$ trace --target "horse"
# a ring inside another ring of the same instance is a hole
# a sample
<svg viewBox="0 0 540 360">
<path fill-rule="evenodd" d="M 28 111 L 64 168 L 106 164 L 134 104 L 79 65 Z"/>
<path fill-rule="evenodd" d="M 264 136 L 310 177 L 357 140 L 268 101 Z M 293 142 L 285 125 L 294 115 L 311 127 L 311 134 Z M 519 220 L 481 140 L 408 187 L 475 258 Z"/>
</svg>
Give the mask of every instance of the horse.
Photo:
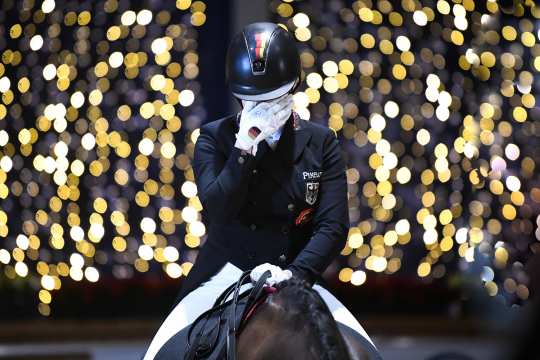
<svg viewBox="0 0 540 360">
<path fill-rule="evenodd" d="M 265 285 L 266 279 L 271 276 L 270 271 L 266 271 L 252 288 L 240 293 L 240 288 L 249 278 L 250 270 L 243 273 L 237 282 L 225 289 L 215 301 L 214 306 L 202 314 L 191 324 L 181 330 L 167 341 L 155 356 L 155 360 L 181 359 L 186 360 L 268 360 L 272 359 L 289 360 L 363 360 L 382 359 L 377 349 L 366 339 L 346 325 L 335 321 L 328 307 L 318 292 L 303 280 L 293 277 L 272 286 Z"/>
</svg>

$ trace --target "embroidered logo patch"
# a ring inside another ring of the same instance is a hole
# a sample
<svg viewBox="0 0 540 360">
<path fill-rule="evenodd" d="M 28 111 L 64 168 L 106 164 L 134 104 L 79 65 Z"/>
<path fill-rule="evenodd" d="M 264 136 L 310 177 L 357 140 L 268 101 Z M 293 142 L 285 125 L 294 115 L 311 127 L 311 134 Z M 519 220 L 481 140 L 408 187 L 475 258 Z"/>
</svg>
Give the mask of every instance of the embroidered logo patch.
<svg viewBox="0 0 540 360">
<path fill-rule="evenodd" d="M 316 202 L 318 194 L 319 184 L 319 182 L 307 182 L 306 185 L 306 195 L 305 200 L 308 204 L 312 205 Z"/>
<path fill-rule="evenodd" d="M 321 177 L 322 171 L 303 171 L 302 174 L 304 180 L 308 179 L 311 180 L 319 179 Z"/>
</svg>

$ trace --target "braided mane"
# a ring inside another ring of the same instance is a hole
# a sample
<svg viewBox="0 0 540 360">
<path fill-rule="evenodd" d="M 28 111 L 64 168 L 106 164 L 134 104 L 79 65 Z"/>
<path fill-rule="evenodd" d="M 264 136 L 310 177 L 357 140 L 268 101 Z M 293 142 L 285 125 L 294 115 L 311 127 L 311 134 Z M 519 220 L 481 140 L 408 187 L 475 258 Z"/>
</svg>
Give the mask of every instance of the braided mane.
<svg viewBox="0 0 540 360">
<path fill-rule="evenodd" d="M 286 322 L 304 332 L 308 335 L 307 344 L 309 350 L 317 359 L 326 360 L 338 360 L 350 359 L 346 346 L 336 323 L 328 307 L 318 292 L 308 285 L 308 283 L 298 278 L 293 277 L 290 279 L 279 283 L 275 286 L 278 290 L 269 297 L 268 303 L 272 306 L 279 310 L 282 321 Z"/>
</svg>

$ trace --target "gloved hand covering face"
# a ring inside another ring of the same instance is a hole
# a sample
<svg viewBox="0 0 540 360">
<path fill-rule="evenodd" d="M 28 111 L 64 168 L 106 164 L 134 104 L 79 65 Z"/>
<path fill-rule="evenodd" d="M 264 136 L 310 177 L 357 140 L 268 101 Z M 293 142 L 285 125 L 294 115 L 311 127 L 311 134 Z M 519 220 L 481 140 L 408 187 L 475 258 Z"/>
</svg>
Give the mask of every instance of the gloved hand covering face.
<svg viewBox="0 0 540 360">
<path fill-rule="evenodd" d="M 287 269 L 283 270 L 278 266 L 268 263 L 263 263 L 253 268 L 250 274 L 251 282 L 256 283 L 265 271 L 269 270 L 273 276 L 268 277 L 265 283 L 270 286 L 272 286 L 282 281 L 290 279 L 292 276 L 292 272 Z"/>
<path fill-rule="evenodd" d="M 276 131 L 285 123 L 290 116 L 292 110 L 293 102 L 291 94 L 287 94 L 277 99 L 261 102 L 247 101 L 243 100 L 244 107 L 240 117 L 240 124 L 238 132 L 236 135 L 236 141 L 235 146 L 245 150 L 251 150 L 252 155 L 256 155 L 258 143 L 263 140 Z"/>
</svg>

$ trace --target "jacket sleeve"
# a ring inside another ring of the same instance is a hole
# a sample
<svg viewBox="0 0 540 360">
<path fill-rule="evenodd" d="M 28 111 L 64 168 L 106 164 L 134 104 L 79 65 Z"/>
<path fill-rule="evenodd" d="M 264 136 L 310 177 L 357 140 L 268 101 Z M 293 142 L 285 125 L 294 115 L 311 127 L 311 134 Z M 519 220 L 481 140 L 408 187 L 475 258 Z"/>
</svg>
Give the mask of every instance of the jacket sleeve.
<svg viewBox="0 0 540 360">
<path fill-rule="evenodd" d="M 249 179 L 256 164 L 257 160 L 253 155 L 233 146 L 231 152 L 226 156 L 218 149 L 215 138 L 205 125 L 200 128 L 200 133 L 195 145 L 194 153 L 193 168 L 199 198 L 210 221 L 220 223 L 235 217 L 240 209 L 246 198 Z"/>
<path fill-rule="evenodd" d="M 341 155 L 339 142 L 333 131 L 329 130 L 323 145 L 323 172 L 321 176 L 318 190 L 319 202 L 314 213 L 313 235 L 306 245 L 287 268 L 292 272 L 294 276 L 302 278 L 312 285 L 327 267 L 341 251 L 345 245 L 350 224 L 349 219 L 346 173 L 344 161 Z"/>
</svg>

